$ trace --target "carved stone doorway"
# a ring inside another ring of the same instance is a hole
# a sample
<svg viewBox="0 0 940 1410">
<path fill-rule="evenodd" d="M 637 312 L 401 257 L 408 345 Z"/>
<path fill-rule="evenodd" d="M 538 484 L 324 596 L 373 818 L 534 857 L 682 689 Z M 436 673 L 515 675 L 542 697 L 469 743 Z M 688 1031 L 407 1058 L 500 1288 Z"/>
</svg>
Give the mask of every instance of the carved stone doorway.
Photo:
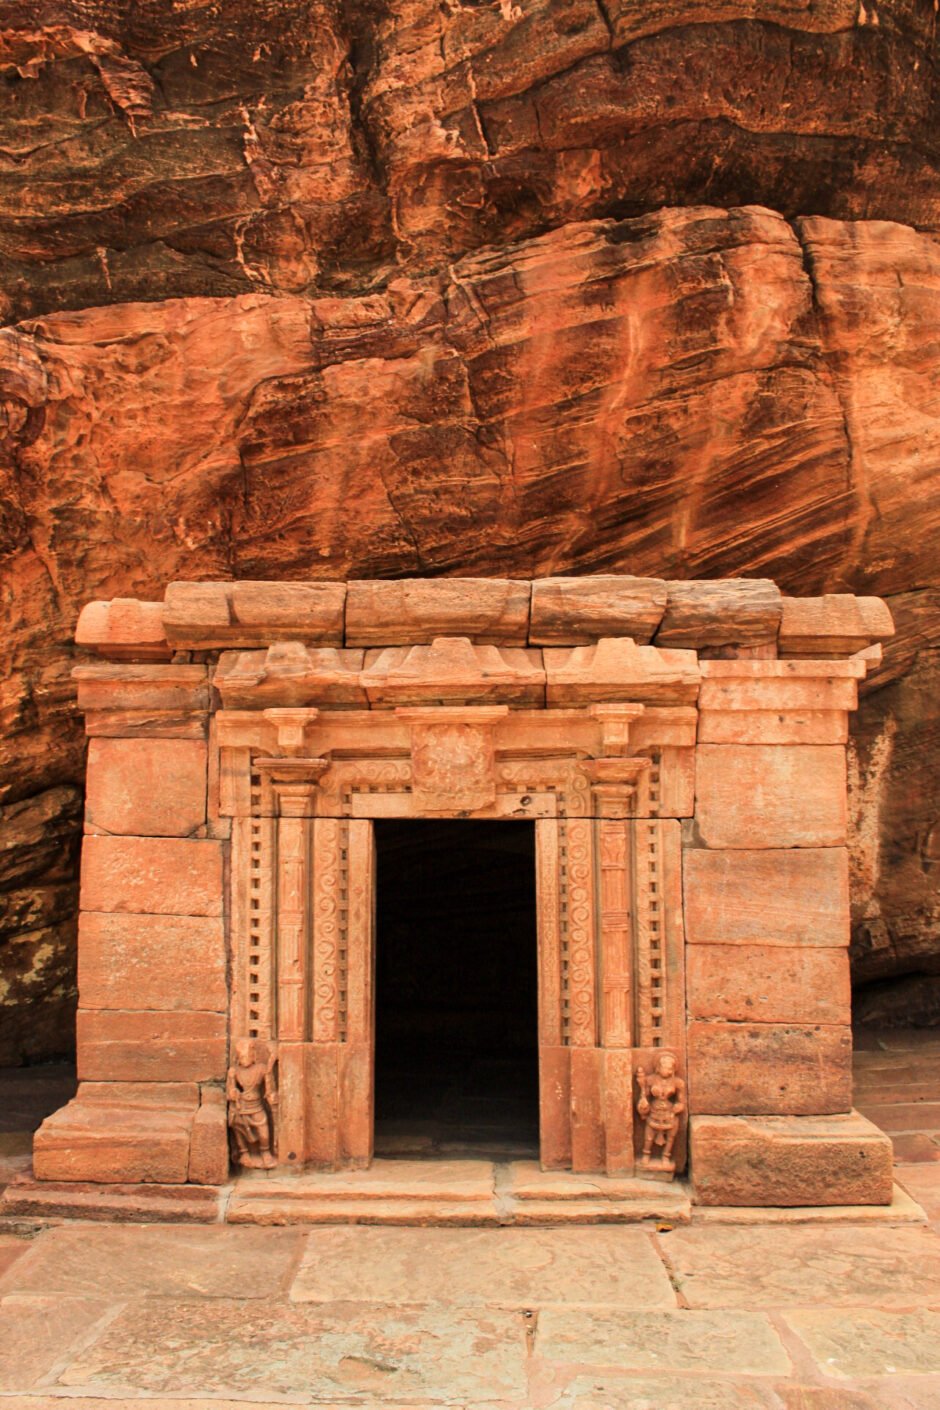
<svg viewBox="0 0 940 1410">
<path fill-rule="evenodd" d="M 535 830 L 532 821 L 388 820 L 376 822 L 376 936 L 375 1152 L 376 1156 L 430 1156 L 470 1154 L 495 1158 L 538 1157 L 538 1037 Z"/>
</svg>

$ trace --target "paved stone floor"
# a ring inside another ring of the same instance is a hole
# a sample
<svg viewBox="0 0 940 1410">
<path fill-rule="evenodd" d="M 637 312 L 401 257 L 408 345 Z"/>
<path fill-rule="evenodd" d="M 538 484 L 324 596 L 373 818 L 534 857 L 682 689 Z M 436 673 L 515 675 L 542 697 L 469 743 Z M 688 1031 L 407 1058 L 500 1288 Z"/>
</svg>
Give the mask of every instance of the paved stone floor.
<svg viewBox="0 0 940 1410">
<path fill-rule="evenodd" d="M 209 1406 L 461 1407 L 476 1410 L 940 1410 L 940 1034 L 860 1035 L 858 1105 L 902 1134 L 925 1138 L 902 1144 L 896 1178 L 928 1213 L 928 1225 L 691 1224 L 550 1228 L 286 1228 L 62 1223 L 31 1234 L 0 1234 L 0 1410 L 121 1410 L 205 1410 Z M 0 1137 L 7 1174 L 20 1166 L 14 1132 Z M 56 1080 L 47 1072 L 44 1099 L 50 1099 Z"/>
</svg>

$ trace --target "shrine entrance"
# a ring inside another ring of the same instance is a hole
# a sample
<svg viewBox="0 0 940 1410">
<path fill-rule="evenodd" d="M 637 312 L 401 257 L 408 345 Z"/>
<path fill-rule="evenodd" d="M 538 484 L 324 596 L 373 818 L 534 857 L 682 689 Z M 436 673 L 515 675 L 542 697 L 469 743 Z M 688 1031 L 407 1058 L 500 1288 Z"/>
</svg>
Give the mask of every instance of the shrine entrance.
<svg viewBox="0 0 940 1410">
<path fill-rule="evenodd" d="M 538 1157 L 539 1124 L 535 831 L 533 822 L 426 820 L 387 820 L 376 822 L 375 1155 L 388 1157 L 485 1156 L 492 1158 Z"/>
<path fill-rule="evenodd" d="M 538 1159 L 505 1164 L 571 1174 L 551 1187 L 583 1197 L 582 1176 L 670 1180 L 685 1169 L 690 1142 L 695 1197 L 705 1204 L 783 1205 L 890 1202 L 891 1142 L 851 1112 L 845 740 L 859 682 L 893 628 L 884 603 L 842 595 L 788 600 L 766 579 L 678 582 L 605 575 L 587 578 L 171 583 L 163 603 L 98 602 L 83 610 L 76 640 L 105 659 L 75 669 L 91 742 L 82 864 L 78 1031 L 79 1095 L 36 1134 L 33 1170 L 41 1181 L 227 1186 L 233 1152 L 260 1205 L 228 1204 L 228 1218 L 296 1219 L 265 1192 L 290 1175 L 284 1198 L 302 1206 L 307 1177 L 342 1219 L 344 1193 L 367 1186 L 384 1206 L 391 1154 L 433 1156 L 481 1217 L 512 1217 L 488 1167 L 523 1142 Z M 396 1162 L 411 1219 L 434 1217 L 413 1191 L 436 1178 L 415 1158 Z M 512 1200 L 547 1186 L 515 1171 Z"/>
</svg>

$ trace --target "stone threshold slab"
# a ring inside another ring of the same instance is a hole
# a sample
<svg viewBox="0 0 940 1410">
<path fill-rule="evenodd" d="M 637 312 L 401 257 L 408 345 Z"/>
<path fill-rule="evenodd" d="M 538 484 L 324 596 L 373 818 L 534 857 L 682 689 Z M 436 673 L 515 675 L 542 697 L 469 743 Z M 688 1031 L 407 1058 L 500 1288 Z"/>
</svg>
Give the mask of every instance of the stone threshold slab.
<svg viewBox="0 0 940 1410">
<path fill-rule="evenodd" d="M 691 1208 L 688 1191 L 683 1184 L 667 1185 L 644 1180 L 541 1171 L 534 1160 L 501 1163 L 473 1160 L 376 1160 L 368 1170 L 333 1173 L 251 1173 L 237 1178 L 225 1212 L 225 1221 L 234 1224 L 338 1224 L 486 1226 L 623 1223 L 664 1220 L 675 1223 L 689 1223 Z"/>
<path fill-rule="evenodd" d="M 0 1228 L 22 1233 L 25 1222 L 36 1226 L 61 1221 L 207 1223 L 250 1225 L 371 1225 L 440 1227 L 533 1227 L 639 1223 L 759 1225 L 778 1224 L 921 1224 L 927 1222 L 923 1208 L 896 1184 L 891 1205 L 778 1208 L 694 1206 L 686 1183 L 662 1184 L 645 1180 L 541 1171 L 535 1162 L 429 1161 L 376 1161 L 369 1170 L 333 1173 L 246 1173 L 228 1187 L 137 1185 L 129 1186 L 37 1181 L 27 1174 L 10 1183 L 0 1199 Z"/>
</svg>

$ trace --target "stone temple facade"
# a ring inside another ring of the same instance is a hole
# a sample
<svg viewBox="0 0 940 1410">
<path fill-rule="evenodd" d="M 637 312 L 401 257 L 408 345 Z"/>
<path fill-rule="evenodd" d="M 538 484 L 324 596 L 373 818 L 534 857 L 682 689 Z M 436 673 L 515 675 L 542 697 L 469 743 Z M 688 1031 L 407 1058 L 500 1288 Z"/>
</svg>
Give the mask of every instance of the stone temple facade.
<svg viewBox="0 0 940 1410">
<path fill-rule="evenodd" d="M 887 607 L 874 597 L 784 598 L 769 580 L 684 582 L 604 576 L 538 579 L 171 583 L 164 602 L 96 601 L 82 611 L 76 640 L 101 658 L 74 671 L 90 740 L 79 941 L 78 1095 L 36 1133 L 34 1171 L 38 1182 L 223 1186 L 234 1163 L 253 1170 L 366 1168 L 375 1150 L 377 939 L 383 932 L 383 890 L 376 891 L 376 848 L 394 820 L 434 823 L 436 841 L 458 850 L 482 820 L 530 839 L 534 922 L 531 943 L 538 1155 L 542 1169 L 667 1179 L 688 1169 L 697 1202 L 722 1205 L 886 1204 L 892 1198 L 890 1141 L 852 1110 L 845 746 L 858 683 L 893 629 Z M 497 953 L 515 943 L 506 904 L 491 922 Z M 481 869 L 467 910 L 485 904 L 488 878 Z M 480 958 L 461 955 L 467 992 Z M 513 1022 L 491 1024 L 496 1054 Z"/>
</svg>

